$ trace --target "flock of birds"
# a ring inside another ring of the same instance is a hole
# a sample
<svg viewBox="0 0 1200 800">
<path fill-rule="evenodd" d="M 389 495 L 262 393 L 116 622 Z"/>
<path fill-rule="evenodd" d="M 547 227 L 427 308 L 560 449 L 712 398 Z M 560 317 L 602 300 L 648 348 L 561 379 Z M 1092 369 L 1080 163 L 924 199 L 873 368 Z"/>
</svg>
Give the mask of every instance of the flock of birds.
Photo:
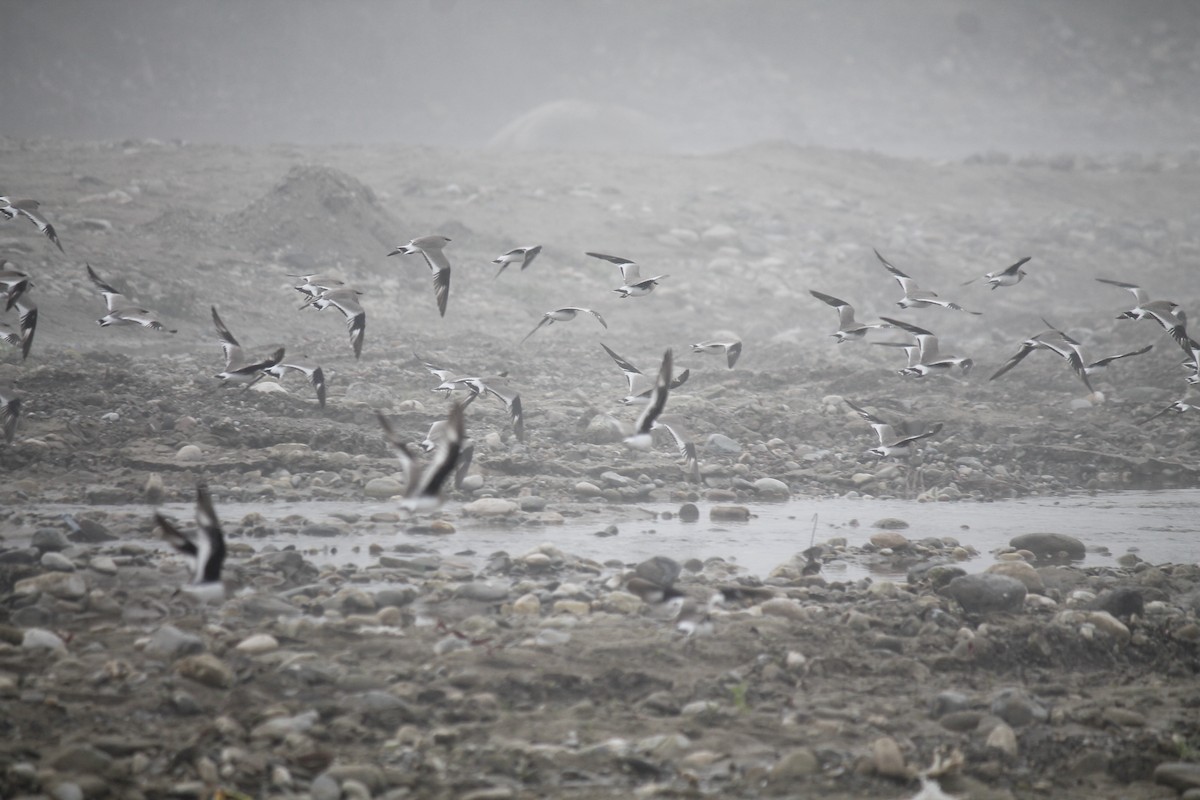
<svg viewBox="0 0 1200 800">
<path fill-rule="evenodd" d="M 941 351 L 938 338 L 933 332 L 906 321 L 884 316 L 876 322 L 866 323 L 856 320 L 854 307 L 846 301 L 816 290 L 809 290 L 812 296 L 835 309 L 838 314 L 838 328 L 832 335 L 838 343 L 863 340 L 871 330 L 898 329 L 912 337 L 907 341 L 875 341 L 870 344 L 903 349 L 908 363 L 897 371 L 901 376 L 918 378 L 955 371 L 965 374 L 975 365 L 971 358 L 947 354 Z M 1091 393 L 1095 392 L 1089 378 L 1116 361 L 1145 354 L 1153 348 L 1153 344 L 1091 361 L 1085 358 L 1080 342 L 1043 319 L 1046 329 L 1023 340 L 1014 354 L 990 376 L 989 380 L 996 380 L 1014 368 L 1034 351 L 1044 350 L 1062 358 Z M 1186 312 L 1174 301 L 1152 300 L 1144 289 L 1134 284 L 1105 278 L 1096 278 L 1100 282 L 1127 290 L 1133 294 L 1137 305 L 1119 314 L 1118 319 L 1149 320 L 1155 322 L 1183 351 L 1186 357 L 1182 364 L 1189 374 L 1185 378 L 1186 387 L 1200 385 L 1200 345 L 1186 331 Z M 903 424 L 889 424 L 847 399 L 846 404 L 875 429 L 880 444 L 870 452 L 882 457 L 910 455 L 915 443 L 938 433 L 942 427 L 940 423 L 928 430 L 912 432 Z M 914 279 L 899 269 L 876 250 L 875 255 L 884 268 L 898 283 L 903 295 L 895 304 L 903 309 L 935 307 L 977 316 L 983 312 L 973 311 L 921 288 Z M 1032 258 L 1024 257 L 1008 267 L 964 282 L 963 287 L 981 281 L 992 290 L 1018 285 L 1026 275 L 1024 267 Z M 1143 424 L 1170 412 L 1182 413 L 1199 407 L 1180 399 L 1138 423 Z"/>
<path fill-rule="evenodd" d="M 437 509 L 449 483 L 461 484 L 472 459 L 473 444 L 465 435 L 464 409 L 478 397 L 493 397 L 506 407 L 516 439 L 524 439 L 524 417 L 520 395 L 500 376 L 465 375 L 419 358 L 438 383 L 432 389 L 452 398 L 448 415 L 434 423 L 424 441 L 415 445 L 404 440 L 381 413 L 380 427 L 399 458 L 407 483 L 400 507 L 414 514 Z M 625 443 L 631 448 L 650 449 L 654 430 L 664 430 L 674 440 L 690 480 L 700 480 L 696 445 L 679 420 L 664 414 L 670 393 L 689 379 L 689 370 L 675 374 L 672 350 L 667 349 L 653 378 L 601 343 L 628 381 L 623 403 L 643 406 Z M 941 352 L 937 335 L 921 326 L 889 316 L 872 323 L 857 322 L 851 303 L 812 289 L 811 295 L 838 311 L 838 328 L 832 335 L 839 344 L 863 339 L 872 330 L 893 329 L 909 334 L 909 341 L 876 341 L 871 344 L 903 349 L 908 361 L 898 374 L 915 379 L 955 371 L 966 374 L 974 360 Z M 249 357 L 213 305 L 210 313 L 224 356 L 224 369 L 214 377 L 226 383 L 250 386 L 266 377 L 281 379 L 289 372 L 299 372 L 313 385 L 319 407 L 324 409 L 328 392 L 323 367 L 300 359 L 287 359 L 283 346 L 263 357 Z M 197 489 L 197 532 L 186 534 L 160 515 L 156 518 L 168 541 L 196 559 L 194 586 L 208 586 L 218 579 L 225 551 L 222 532 L 206 486 Z M 363 293 L 333 275 L 297 274 L 294 289 L 305 297 L 301 309 L 335 309 L 343 315 L 355 358 L 361 357 L 366 329 L 366 312 L 360 300 Z M 1118 318 L 1155 321 L 1186 354 L 1187 385 L 1200 385 L 1200 345 L 1187 334 L 1185 311 L 1172 301 L 1153 300 L 1137 285 L 1098 277 L 1098 281 L 1131 291 L 1137 303 Z M 1091 393 L 1089 377 L 1115 361 L 1147 353 L 1154 345 L 1088 362 L 1078 341 L 1047 322 L 1046 329 L 1022 341 L 1014 354 L 990 378 L 995 381 L 1037 350 L 1049 351 L 1065 360 Z M 0 260 L 0 295 L 5 311 L 17 310 L 16 328 L 0 318 L 0 339 L 20 349 L 23 361 L 30 354 L 38 319 L 30 276 L 9 262 Z M 133 325 L 164 333 L 175 333 L 155 313 L 130 301 L 87 264 L 86 275 L 104 299 L 106 314 L 97 320 L 101 327 Z M 431 271 L 437 310 L 444 317 L 449 303 L 452 267 L 445 251 L 449 237 L 428 234 L 396 247 L 385 255 L 420 255 Z M 940 433 L 942 424 L 914 432 L 907 423 L 888 423 L 846 398 L 845 403 L 874 429 L 879 444 L 868 452 L 883 457 L 908 457 L 917 443 Z M 904 293 L 896 304 L 902 309 L 937 308 L 972 315 L 979 314 L 922 287 L 877 251 L 876 257 Z M 635 261 L 594 251 L 585 255 L 617 266 L 622 284 L 612 290 L 622 299 L 646 297 L 669 275 L 643 278 Z M 0 197 L 0 216 L 9 221 L 24 217 L 64 253 L 54 226 L 40 213 L 38 201 Z M 544 328 L 588 314 L 607 330 L 605 318 L 591 307 L 567 306 L 546 311 L 522 343 Z M 993 290 L 1017 285 L 1026 275 L 1028 256 L 1003 269 L 963 283 L 982 282 Z M 515 248 L 493 259 L 497 278 L 511 265 L 525 271 L 541 253 L 541 245 Z M 22 401 L 9 390 L 0 389 L 0 421 L 6 443 L 14 438 Z M 740 340 L 692 343 L 694 353 L 723 355 L 732 370 L 743 350 Z M 1181 399 L 1141 422 L 1198 407 Z M 427 463 L 419 463 L 418 449 L 428 455 Z"/>
<path fill-rule="evenodd" d="M 395 451 L 407 480 L 400 506 L 414 515 L 438 508 L 450 482 L 460 486 L 473 457 L 473 443 L 465 436 L 464 409 L 478 397 L 491 397 L 503 404 L 511 420 L 513 435 L 524 441 L 524 416 L 520 395 L 507 384 L 505 375 L 487 376 L 465 375 L 426 360 L 418 359 L 438 382 L 432 389 L 452 398 L 448 416 L 433 423 L 424 441 L 414 445 L 398 435 L 385 415 L 378 415 L 383 434 Z M 650 377 L 606 345 L 602 346 L 627 379 L 627 392 L 620 402 L 643 406 L 625 443 L 633 449 L 650 449 L 654 430 L 665 430 L 677 445 L 691 480 L 700 480 L 696 445 L 677 419 L 663 414 L 670 392 L 688 380 L 689 369 L 675 375 L 672 350 L 666 349 L 657 372 Z M 327 396 L 326 374 L 320 365 L 287 358 L 284 346 L 262 357 L 249 356 L 213 305 L 210 315 L 224 356 L 224 369 L 214 376 L 222 382 L 248 388 L 267 376 L 280 379 L 291 370 L 303 374 L 313 386 L 320 409 L 325 407 Z M 187 533 L 159 514 L 155 518 L 167 541 L 195 560 L 193 586 L 202 596 L 218 583 L 225 552 L 224 537 L 206 485 L 197 487 L 196 531 Z M 345 319 L 354 356 L 360 358 L 366 331 L 366 312 L 359 298 L 363 293 L 333 275 L 315 274 L 293 275 L 296 290 L 305 297 L 301 309 L 337 309 Z M 5 311 L 17 309 L 17 327 L 0 318 L 0 339 L 20 349 L 22 361 L 29 356 L 38 323 L 38 310 L 32 298 L 33 280 L 7 260 L 0 262 L 0 295 Z M 106 313 L 96 321 L 101 326 L 138 326 L 161 333 L 175 334 L 155 312 L 136 304 L 103 278 L 90 264 L 85 264 L 86 275 L 104 300 Z M 451 240 L 442 235 L 427 235 L 394 248 L 387 256 L 420 254 L 432 273 L 435 301 L 440 315 L 445 316 L 450 296 L 451 265 L 444 250 Z M 622 299 L 648 296 L 667 274 L 643 278 L 634 260 L 590 251 L 585 255 L 616 265 L 622 281 L 613 291 Z M 64 254 L 55 229 L 40 212 L 38 201 L 0 198 L 0 212 L 6 220 L 26 217 Z M 22 400 L 9 390 L 0 390 L 0 419 L 6 444 L 13 443 Z M 543 328 L 588 313 L 607 329 L 603 316 L 593 309 L 574 306 L 548 310 L 521 343 Z M 731 370 L 742 353 L 740 340 L 695 342 L 691 347 L 694 353 L 723 355 Z M 541 245 L 513 249 L 495 258 L 498 278 L 510 264 L 525 270 L 541 252 Z M 418 450 L 428 455 L 427 463 L 420 464 Z"/>
</svg>

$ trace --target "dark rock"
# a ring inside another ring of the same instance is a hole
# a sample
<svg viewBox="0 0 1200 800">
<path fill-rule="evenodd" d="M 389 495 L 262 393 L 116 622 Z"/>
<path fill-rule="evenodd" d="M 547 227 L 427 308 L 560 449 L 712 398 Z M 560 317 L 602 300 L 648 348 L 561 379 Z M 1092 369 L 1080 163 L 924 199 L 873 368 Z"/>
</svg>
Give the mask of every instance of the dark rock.
<svg viewBox="0 0 1200 800">
<path fill-rule="evenodd" d="M 961 576 L 954 579 L 943 589 L 942 593 L 958 602 L 966 613 L 984 613 L 996 611 L 1017 611 L 1021 609 L 1027 593 L 1024 583 L 1005 575 L 985 573 Z"/>
<path fill-rule="evenodd" d="M 1084 559 L 1086 550 L 1082 541 L 1066 534 L 1043 532 L 1018 535 L 1009 541 L 1010 546 L 1020 550 L 1027 550 L 1033 553 L 1041 559 L 1063 558 L 1074 560 Z"/>
</svg>

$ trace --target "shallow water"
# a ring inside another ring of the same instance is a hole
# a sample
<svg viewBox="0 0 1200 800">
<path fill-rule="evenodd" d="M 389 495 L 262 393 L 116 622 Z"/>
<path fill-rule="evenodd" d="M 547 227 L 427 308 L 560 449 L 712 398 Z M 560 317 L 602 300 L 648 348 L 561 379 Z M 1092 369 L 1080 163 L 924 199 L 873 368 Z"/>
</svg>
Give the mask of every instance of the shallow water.
<svg viewBox="0 0 1200 800">
<path fill-rule="evenodd" d="M 373 564 L 368 546 L 377 544 L 389 551 L 398 545 L 415 545 L 444 555 L 485 556 L 501 549 L 517 556 L 547 541 L 568 553 L 602 561 L 616 558 L 629 564 L 654 555 L 666 555 L 676 559 L 722 557 L 761 577 L 809 546 L 815 535 L 817 543 L 839 535 L 855 546 L 867 543 L 878 520 L 892 516 L 910 524 L 903 532 L 908 538 L 952 537 L 984 554 L 963 565 L 970 570 L 982 570 L 993 561 L 986 554 L 1004 546 L 1017 534 L 1051 531 L 1077 536 L 1089 547 L 1084 565 L 1112 564 L 1121 553 L 1134 552 L 1151 563 L 1194 562 L 1200 558 L 1200 489 L 1008 500 L 988 503 L 921 503 L 903 500 L 853 499 L 809 499 L 750 506 L 754 515 L 748 522 L 709 522 L 709 504 L 701 504 L 701 520 L 687 524 L 674 516 L 678 504 L 644 504 L 621 506 L 558 526 L 514 527 L 468 519 L 456 520 L 457 533 L 440 536 L 405 532 L 403 524 L 357 522 L 352 533 L 334 539 L 288 534 L 247 540 L 257 549 L 270 545 L 299 547 L 318 565 Z M 395 511 L 395 505 L 384 502 L 219 503 L 217 512 L 229 523 L 255 511 L 272 523 L 296 515 L 312 523 L 340 523 L 334 514 L 355 514 L 365 521 L 375 512 Z M 96 507 L 77 505 L 43 505 L 28 509 L 42 514 L 83 513 Z M 829 570 L 829 578 L 850 581 L 870 574 L 863 565 L 849 564 L 842 570 Z M 190 522 L 194 512 L 191 504 L 173 503 L 159 509 L 165 514 Z M 145 506 L 104 507 L 112 514 L 149 515 Z M 616 535 L 596 535 L 615 524 Z"/>
</svg>

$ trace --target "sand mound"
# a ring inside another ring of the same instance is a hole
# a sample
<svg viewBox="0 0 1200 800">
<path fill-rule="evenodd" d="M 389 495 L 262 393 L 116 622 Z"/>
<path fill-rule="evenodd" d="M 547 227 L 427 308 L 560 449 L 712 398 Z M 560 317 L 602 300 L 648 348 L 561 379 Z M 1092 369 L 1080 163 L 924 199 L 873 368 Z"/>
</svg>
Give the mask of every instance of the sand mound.
<svg viewBox="0 0 1200 800">
<path fill-rule="evenodd" d="M 615 152 L 657 152 L 667 150 L 668 137 L 660 124 L 646 114 L 623 106 L 595 103 L 579 100 L 561 100 L 540 105 L 508 123 L 493 136 L 487 146 L 498 149 Z"/>
<path fill-rule="evenodd" d="M 289 254 L 302 254 L 318 261 L 363 262 L 378 261 L 390 250 L 401 235 L 403 226 L 382 207 L 373 190 L 352 176 L 339 170 L 320 165 L 301 165 L 292 168 L 278 184 L 243 210 L 226 217 L 228 237 L 249 251 L 271 253 L 279 257 Z"/>
</svg>

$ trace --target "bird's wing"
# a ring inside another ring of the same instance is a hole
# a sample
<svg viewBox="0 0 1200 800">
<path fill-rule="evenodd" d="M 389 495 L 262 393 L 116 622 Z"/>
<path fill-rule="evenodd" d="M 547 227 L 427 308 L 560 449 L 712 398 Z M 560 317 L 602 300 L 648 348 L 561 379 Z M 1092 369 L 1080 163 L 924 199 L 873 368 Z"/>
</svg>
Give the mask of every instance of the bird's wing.
<svg viewBox="0 0 1200 800">
<path fill-rule="evenodd" d="M 726 350 L 727 364 L 728 368 L 732 369 L 739 358 L 742 351 L 742 344 L 740 341 L 736 341 L 727 345 Z"/>
<path fill-rule="evenodd" d="M 1115 286 L 1131 292 L 1139 305 L 1148 302 L 1150 298 L 1147 292 L 1138 285 L 1106 278 L 1095 278 L 1096 281 Z"/>
<path fill-rule="evenodd" d="M 655 384 L 650 396 L 650 400 L 639 416 L 635 426 L 637 434 L 649 434 L 654 423 L 665 407 L 669 392 L 673 363 L 672 352 L 669 348 L 665 352 Z"/>
<path fill-rule="evenodd" d="M 222 345 L 227 371 L 232 369 L 236 366 L 235 362 L 241 360 L 241 348 L 239 343 L 222 321 L 215 306 L 210 306 L 212 318 Z"/>
<path fill-rule="evenodd" d="M 406 492 L 407 496 L 412 497 L 418 494 L 439 496 L 446 481 L 455 473 L 465 438 L 463 405 L 455 403 L 451 408 L 447 418 L 447 425 L 443 431 L 443 436 L 418 485 L 410 486 Z"/>
<path fill-rule="evenodd" d="M 607 322 L 603 318 L 600 313 L 591 309 L 578 309 L 587 312 L 596 318 L 599 323 L 606 329 L 608 328 Z"/>
<path fill-rule="evenodd" d="M 92 282 L 99 288 L 105 299 L 107 308 L 109 312 L 115 311 L 122 307 L 122 303 L 118 300 L 125 300 L 124 296 L 112 286 L 101 279 L 89 264 L 85 264 L 87 273 Z"/>
<path fill-rule="evenodd" d="M 1119 359 L 1140 355 L 1150 351 L 1153 347 L 1153 343 L 1137 350 L 1110 356 L 1101 359 L 1088 365 L 1090 367 L 1101 367 L 1106 366 L 1112 362 Z"/>
<path fill-rule="evenodd" d="M 1026 340 L 1021 346 L 1019 350 L 1002 365 L 988 380 L 994 380 L 998 378 L 1015 367 L 1019 363 L 1030 353 L 1040 345 L 1033 340 Z"/>
<path fill-rule="evenodd" d="M 523 343 L 541 328 L 544 326 L 553 322 L 553 318 L 549 314 L 545 314 L 535 327 L 530 332 L 525 335 L 521 341 Z"/>
</svg>

